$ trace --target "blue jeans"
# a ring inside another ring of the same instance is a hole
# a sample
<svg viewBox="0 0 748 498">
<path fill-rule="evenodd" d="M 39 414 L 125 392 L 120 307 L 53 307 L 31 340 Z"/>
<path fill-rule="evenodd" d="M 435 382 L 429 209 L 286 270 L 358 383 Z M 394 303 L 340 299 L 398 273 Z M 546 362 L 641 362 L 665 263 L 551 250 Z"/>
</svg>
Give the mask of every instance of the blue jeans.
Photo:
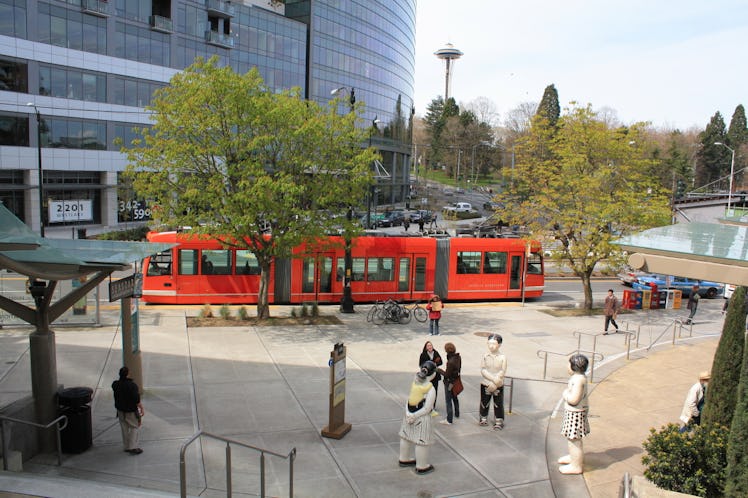
<svg viewBox="0 0 748 498">
<path fill-rule="evenodd" d="M 439 335 L 439 319 L 431 319 L 429 325 L 429 331 L 430 335 Z"/>
<path fill-rule="evenodd" d="M 448 387 L 448 383 L 444 382 L 445 392 L 445 398 L 447 414 L 447 421 L 451 423 L 453 422 L 453 416 L 459 418 L 460 411 L 459 410 L 459 403 L 458 396 L 452 394 Z"/>
</svg>

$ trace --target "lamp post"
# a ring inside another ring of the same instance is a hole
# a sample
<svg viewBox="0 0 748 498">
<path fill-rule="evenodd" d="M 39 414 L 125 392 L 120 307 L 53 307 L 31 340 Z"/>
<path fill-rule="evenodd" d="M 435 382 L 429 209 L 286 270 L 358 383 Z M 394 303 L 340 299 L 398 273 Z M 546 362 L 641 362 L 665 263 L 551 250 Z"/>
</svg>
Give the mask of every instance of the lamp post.
<svg viewBox="0 0 748 498">
<path fill-rule="evenodd" d="M 475 152 L 477 147 L 484 146 L 492 146 L 493 144 L 489 142 L 485 141 L 481 141 L 481 142 L 472 146 L 471 174 L 473 184 L 475 184 L 477 180 L 475 173 Z"/>
<path fill-rule="evenodd" d="M 371 213 L 372 199 L 375 193 L 376 189 L 376 182 L 370 188 L 369 198 L 367 204 L 367 211 L 366 228 L 371 230 Z M 376 115 L 372 121 L 372 125 L 369 132 L 369 147 L 373 146 L 372 145 L 372 135 L 375 130 L 378 132 L 378 126 L 381 122 Z"/>
<path fill-rule="evenodd" d="M 45 236 L 43 216 L 43 175 L 41 144 L 41 118 L 40 113 L 37 107 L 34 103 L 28 102 L 27 106 L 34 108 L 36 114 L 37 126 L 37 142 L 38 164 L 38 193 L 39 209 L 40 213 L 39 217 L 40 221 L 40 236 L 43 237 Z"/>
<path fill-rule="evenodd" d="M 340 304 L 340 313 L 354 313 L 354 303 L 351 290 L 352 265 L 351 240 L 349 230 L 347 227 L 344 233 L 345 250 L 344 259 L 344 278 L 343 297 Z M 331 91 L 331 96 L 337 96 L 345 91 L 348 92 L 349 98 L 350 112 L 353 113 L 355 106 L 355 88 L 340 87 Z M 349 204 L 346 216 L 347 223 L 350 227 L 352 220 L 352 206 Z"/>
<path fill-rule="evenodd" d="M 727 217 L 731 216 L 731 201 L 733 189 L 734 164 L 735 154 L 735 150 L 725 144 L 721 142 L 714 142 L 714 145 L 719 145 L 724 147 L 731 151 L 731 162 L 729 182 L 729 187 L 727 209 Z"/>
</svg>

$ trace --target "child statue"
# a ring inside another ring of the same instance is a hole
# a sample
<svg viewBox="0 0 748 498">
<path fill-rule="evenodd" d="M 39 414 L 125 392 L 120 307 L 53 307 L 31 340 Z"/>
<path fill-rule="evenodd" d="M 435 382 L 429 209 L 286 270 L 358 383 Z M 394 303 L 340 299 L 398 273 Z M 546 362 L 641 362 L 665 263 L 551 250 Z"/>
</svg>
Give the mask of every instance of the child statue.
<svg viewBox="0 0 748 498">
<path fill-rule="evenodd" d="M 493 409 L 495 417 L 494 429 L 499 430 L 503 429 L 504 425 L 504 408 L 503 404 L 504 386 L 504 378 L 506 374 L 507 364 L 506 356 L 498 352 L 503 340 L 500 334 L 492 334 L 488 336 L 487 346 L 489 351 L 483 356 L 481 363 L 481 387 L 479 413 L 480 416 L 479 425 L 484 426 L 488 425 L 487 419 L 490 405 L 493 400 Z"/>
<path fill-rule="evenodd" d="M 559 470 L 562 474 L 581 474 L 583 470 L 583 443 L 582 439 L 590 433 L 590 428 L 588 420 L 588 400 L 586 371 L 589 364 L 588 358 L 580 354 L 575 354 L 569 358 L 569 370 L 570 376 L 567 387 L 563 395 L 565 403 L 565 412 L 561 432 L 568 440 L 568 448 L 569 454 L 557 459 L 560 465 Z"/>
</svg>

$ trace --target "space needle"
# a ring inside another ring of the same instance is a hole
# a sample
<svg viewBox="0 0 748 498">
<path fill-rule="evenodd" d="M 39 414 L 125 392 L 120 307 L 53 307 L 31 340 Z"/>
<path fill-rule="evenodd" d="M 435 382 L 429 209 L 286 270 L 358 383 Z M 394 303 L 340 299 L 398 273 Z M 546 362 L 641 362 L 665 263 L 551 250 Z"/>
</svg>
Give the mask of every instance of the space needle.
<svg viewBox="0 0 748 498">
<path fill-rule="evenodd" d="M 444 60 L 446 68 L 445 77 L 445 93 L 444 98 L 445 102 L 449 99 L 450 95 L 451 80 L 452 70 L 451 71 L 452 62 L 460 58 L 464 53 L 457 49 L 450 43 L 447 43 L 446 47 L 438 50 L 434 54 L 440 59 Z"/>
</svg>

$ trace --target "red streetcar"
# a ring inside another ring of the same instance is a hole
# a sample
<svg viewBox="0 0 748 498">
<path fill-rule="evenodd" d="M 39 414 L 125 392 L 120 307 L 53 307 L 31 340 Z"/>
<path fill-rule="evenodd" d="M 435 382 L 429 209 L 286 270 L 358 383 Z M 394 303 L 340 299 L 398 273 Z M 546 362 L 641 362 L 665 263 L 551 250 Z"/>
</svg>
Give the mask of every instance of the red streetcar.
<svg viewBox="0 0 748 498">
<path fill-rule="evenodd" d="M 388 299 L 409 301 L 426 300 L 435 293 L 450 301 L 479 301 L 540 297 L 544 288 L 544 272 L 541 246 L 538 242 L 512 238 L 497 238 L 378 236 L 364 236 L 352 239 L 352 263 L 351 292 L 355 302 L 371 302 Z M 173 304 L 257 304 L 260 279 L 260 268 L 254 255 L 248 250 L 222 248 L 217 240 L 205 239 L 178 232 L 153 233 L 148 234 L 148 241 L 178 244 L 171 249 L 144 259 L 143 302 Z M 295 304 L 304 302 L 339 303 L 343 295 L 344 245 L 342 237 L 328 237 L 316 244 L 307 244 L 296 249 L 294 258 L 277 258 L 271 265 L 268 294 L 270 304 Z"/>
</svg>

